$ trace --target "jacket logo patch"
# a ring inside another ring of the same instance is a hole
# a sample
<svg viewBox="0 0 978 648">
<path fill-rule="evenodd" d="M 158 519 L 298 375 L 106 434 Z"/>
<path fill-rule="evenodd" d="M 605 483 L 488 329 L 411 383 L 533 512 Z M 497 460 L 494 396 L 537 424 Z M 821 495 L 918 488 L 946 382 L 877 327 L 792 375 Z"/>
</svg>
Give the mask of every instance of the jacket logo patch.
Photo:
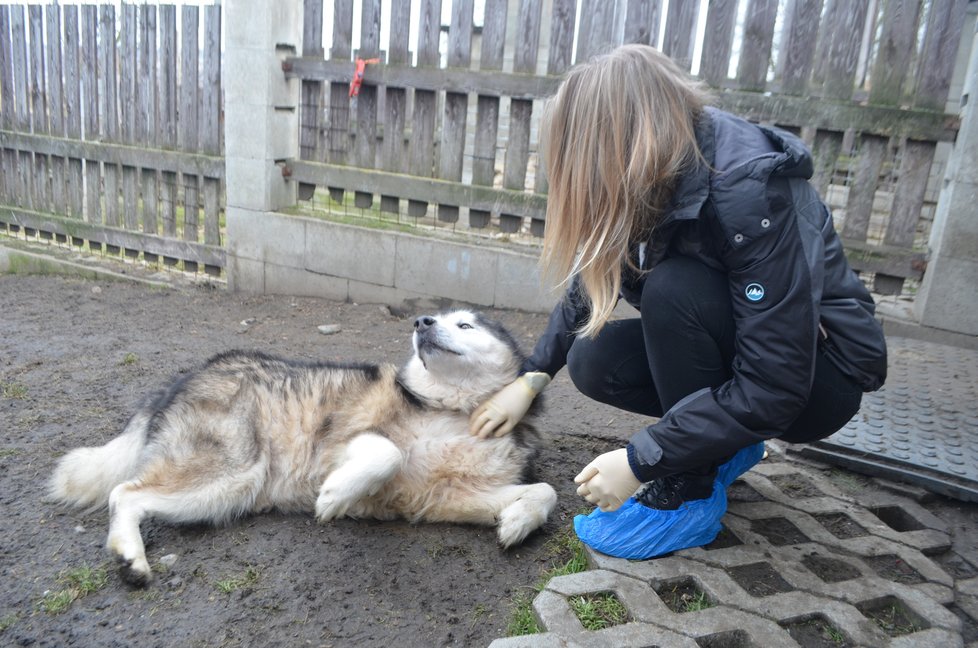
<svg viewBox="0 0 978 648">
<path fill-rule="evenodd" d="M 765 289 L 760 283 L 750 283 L 745 290 L 745 295 L 749 301 L 757 303 L 762 300 L 765 294 Z"/>
</svg>

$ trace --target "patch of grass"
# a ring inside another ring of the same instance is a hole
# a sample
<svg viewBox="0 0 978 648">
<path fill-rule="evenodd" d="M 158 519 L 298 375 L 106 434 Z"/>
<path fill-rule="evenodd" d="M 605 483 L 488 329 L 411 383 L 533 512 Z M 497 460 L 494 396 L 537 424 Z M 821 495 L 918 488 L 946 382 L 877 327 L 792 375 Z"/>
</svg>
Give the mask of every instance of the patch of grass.
<svg viewBox="0 0 978 648">
<path fill-rule="evenodd" d="M 19 452 L 19 450 L 12 448 L 2 448 L 0 451 L 0 459 L 2 459 L 16 456 Z"/>
<path fill-rule="evenodd" d="M 697 592 L 692 595 L 685 595 L 682 600 L 682 604 L 687 612 L 694 612 L 713 607 L 713 604 L 708 599 L 704 592 Z"/>
<path fill-rule="evenodd" d="M 551 568 L 545 571 L 537 582 L 532 588 L 532 592 L 524 590 L 516 593 L 512 603 L 512 611 L 506 632 L 506 636 L 519 636 L 539 633 L 541 630 L 532 608 L 532 602 L 535 595 L 544 589 L 551 578 L 585 571 L 588 566 L 586 552 L 584 546 L 576 536 L 571 528 L 566 528 L 556 534 L 543 546 L 551 561 Z"/>
<path fill-rule="evenodd" d="M 514 596 L 513 603 L 513 609 L 506 630 L 506 636 L 520 636 L 540 633 L 542 629 L 539 625 L 532 608 L 532 602 L 533 598 L 536 593 L 531 594 L 525 591 L 520 591 Z"/>
<path fill-rule="evenodd" d="M 0 634 L 6 630 L 19 620 L 19 615 L 15 613 L 12 613 L 0 618 Z"/>
<path fill-rule="evenodd" d="M 568 601 L 571 607 L 585 629 L 589 631 L 594 631 L 621 624 L 629 620 L 628 611 L 618 598 L 612 592 L 600 592 L 602 593 L 585 594 L 573 597 Z"/>
<path fill-rule="evenodd" d="M 248 566 L 242 576 L 232 577 L 216 581 L 215 584 L 216 589 L 224 594 L 229 594 L 239 589 L 247 587 L 254 587 L 257 583 L 260 577 L 260 569 L 253 566 Z"/>
<path fill-rule="evenodd" d="M 7 399 L 24 399 L 27 394 L 27 389 L 25 385 L 17 382 L 4 382 L 0 384 L 0 394 Z"/>
<path fill-rule="evenodd" d="M 55 592 L 48 592 L 38 603 L 41 609 L 50 614 L 59 614 L 68 609 L 75 601 L 101 589 L 107 584 L 108 579 L 105 567 L 94 568 L 83 566 L 62 573 L 57 580 L 67 587 Z"/>
<path fill-rule="evenodd" d="M 134 353 L 128 351 L 123 358 L 120 363 L 123 366 L 129 366 L 137 364 L 139 360 L 138 356 Z"/>
</svg>

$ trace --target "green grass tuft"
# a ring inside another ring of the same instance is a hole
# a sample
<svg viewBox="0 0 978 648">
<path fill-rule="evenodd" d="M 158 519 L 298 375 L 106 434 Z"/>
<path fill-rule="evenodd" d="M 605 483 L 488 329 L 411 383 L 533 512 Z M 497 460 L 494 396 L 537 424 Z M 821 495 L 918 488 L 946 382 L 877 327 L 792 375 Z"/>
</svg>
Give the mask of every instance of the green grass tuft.
<svg viewBox="0 0 978 648">
<path fill-rule="evenodd" d="M 239 589 L 255 587 L 260 577 L 260 569 L 253 566 L 248 566 L 242 576 L 232 577 L 216 581 L 214 586 L 222 593 L 229 594 Z"/>
<path fill-rule="evenodd" d="M 626 623 L 629 619 L 628 611 L 618 598 L 612 592 L 601 592 L 603 593 L 586 594 L 573 597 L 569 600 L 570 606 L 586 630 L 594 631 Z"/>
<path fill-rule="evenodd" d="M 54 592 L 48 592 L 39 602 L 40 608 L 50 614 L 59 614 L 68 609 L 76 600 L 80 599 L 105 587 L 108 581 L 107 573 L 104 567 L 94 568 L 84 566 L 64 572 L 57 579 L 67 587 Z"/>
</svg>

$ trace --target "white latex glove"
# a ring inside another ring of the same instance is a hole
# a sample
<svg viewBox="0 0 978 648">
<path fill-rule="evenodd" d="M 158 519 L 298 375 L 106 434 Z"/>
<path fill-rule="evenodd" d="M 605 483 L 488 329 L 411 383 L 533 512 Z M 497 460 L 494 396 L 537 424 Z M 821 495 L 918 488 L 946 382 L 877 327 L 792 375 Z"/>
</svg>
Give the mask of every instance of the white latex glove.
<svg viewBox="0 0 978 648">
<path fill-rule="evenodd" d="M 627 449 L 622 448 L 598 456 L 577 475 L 574 480 L 579 486 L 576 492 L 604 512 L 616 511 L 626 500 L 634 494 L 641 484 L 632 471 L 627 458 Z"/>
<path fill-rule="evenodd" d="M 470 417 L 470 433 L 480 438 L 499 437 L 508 434 L 524 416 L 535 398 L 550 381 L 550 376 L 543 372 L 529 372 L 521 376 L 498 392 L 487 401 L 474 410 Z"/>
</svg>

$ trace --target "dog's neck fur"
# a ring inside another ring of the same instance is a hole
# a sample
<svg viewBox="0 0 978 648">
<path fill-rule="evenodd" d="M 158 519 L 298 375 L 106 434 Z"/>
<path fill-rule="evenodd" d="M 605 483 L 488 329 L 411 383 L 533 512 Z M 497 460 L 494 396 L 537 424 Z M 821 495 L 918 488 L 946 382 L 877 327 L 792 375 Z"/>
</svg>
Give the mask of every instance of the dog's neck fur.
<svg viewBox="0 0 978 648">
<path fill-rule="evenodd" d="M 434 409 L 452 410 L 470 413 L 504 386 L 517 378 L 518 368 L 514 367 L 511 375 L 507 375 L 505 380 L 491 379 L 484 375 L 468 375 L 450 382 L 435 379 L 417 356 L 411 358 L 398 374 L 398 382 L 423 404 Z"/>
</svg>

